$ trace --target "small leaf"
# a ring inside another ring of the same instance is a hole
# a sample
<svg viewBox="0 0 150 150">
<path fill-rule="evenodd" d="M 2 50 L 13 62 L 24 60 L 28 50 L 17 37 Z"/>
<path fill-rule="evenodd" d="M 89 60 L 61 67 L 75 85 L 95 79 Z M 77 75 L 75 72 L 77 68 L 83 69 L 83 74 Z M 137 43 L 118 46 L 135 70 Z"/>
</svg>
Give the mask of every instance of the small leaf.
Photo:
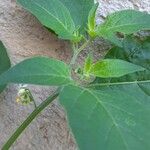
<svg viewBox="0 0 150 150">
<path fill-rule="evenodd" d="M 96 18 L 95 20 L 96 16 L 96 12 L 99 5 L 99 3 L 98 3 L 94 4 L 94 5 L 90 11 L 89 13 L 88 20 L 88 32 L 91 37 L 95 37 L 96 35 L 96 30 L 95 32 L 96 24 Z"/>
<path fill-rule="evenodd" d="M 8 56 L 5 48 L 3 44 L 2 43 L 1 41 L 0 43 L 0 75 L 4 72 L 10 68 L 11 64 L 10 65 L 10 60 Z M 5 85 L 1 85 L 0 88 L 0 92 L 2 92 L 5 87 Z"/>
<path fill-rule="evenodd" d="M 69 68 L 66 64 L 60 61 L 53 59 L 52 59 L 45 57 L 36 57 L 34 58 L 28 59 L 18 64 L 7 71 L 0 76 L 0 84 L 15 83 L 25 83 L 30 84 L 49 85 L 62 85 L 70 83 L 72 81 Z"/>
<path fill-rule="evenodd" d="M 133 64 L 122 60 L 116 59 L 105 59 L 103 60 L 96 62 L 98 63 L 93 64 L 91 68 L 89 73 L 92 75 L 99 77 L 105 78 L 114 77 L 120 77 L 127 74 L 133 73 L 139 71 L 144 71 L 145 69 L 143 67 L 136 65 Z"/>
<path fill-rule="evenodd" d="M 87 55 L 89 56 L 85 59 L 84 69 L 83 70 L 83 74 L 88 77 L 89 76 L 89 72 L 91 68 L 93 61 L 93 59 L 91 55 Z"/>
<path fill-rule="evenodd" d="M 116 33 L 119 32 L 126 34 L 130 34 L 135 33 L 141 30 L 149 30 L 150 28 L 150 15 L 144 12 L 140 12 L 135 10 L 122 10 L 124 11 L 119 11 L 112 14 L 107 17 L 105 23 L 101 25 L 98 28 L 97 33 L 98 35 L 103 37 L 113 42 L 114 42 L 113 35 L 115 36 Z M 115 39 L 115 43 L 117 43 L 116 41 Z"/>
</svg>

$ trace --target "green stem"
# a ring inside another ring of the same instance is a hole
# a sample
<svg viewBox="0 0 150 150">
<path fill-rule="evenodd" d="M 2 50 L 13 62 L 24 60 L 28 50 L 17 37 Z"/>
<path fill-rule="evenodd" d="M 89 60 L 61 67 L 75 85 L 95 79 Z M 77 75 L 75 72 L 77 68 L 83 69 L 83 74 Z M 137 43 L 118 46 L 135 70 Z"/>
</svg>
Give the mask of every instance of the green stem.
<svg viewBox="0 0 150 150">
<path fill-rule="evenodd" d="M 33 98 L 33 103 L 36 110 L 37 106 L 35 100 Z"/>
<path fill-rule="evenodd" d="M 79 54 L 78 51 L 74 51 L 73 57 L 72 58 L 70 64 L 71 67 L 74 65 L 77 58 Z"/>
<path fill-rule="evenodd" d="M 87 40 L 78 50 L 77 48 L 73 43 L 73 50 L 74 54 L 70 63 L 70 66 L 74 65 L 77 58 L 81 51 L 85 49 L 91 41 L 92 40 Z"/>
<path fill-rule="evenodd" d="M 37 105 L 35 100 L 31 92 L 28 90 L 30 93 L 31 98 L 33 102 L 35 109 L 37 108 Z"/>
<path fill-rule="evenodd" d="M 37 107 L 36 108 L 27 118 L 21 125 L 13 134 L 9 139 L 4 145 L 1 150 L 8 150 L 11 146 L 17 139 L 21 134 L 35 118 L 38 114 L 50 104 L 59 94 L 59 92 L 57 91 L 49 97 L 44 101 Z"/>
<path fill-rule="evenodd" d="M 79 53 L 87 47 L 91 41 L 91 39 L 90 39 L 86 41 L 78 50 Z"/>
<path fill-rule="evenodd" d="M 72 67 L 72 66 L 75 62 L 77 56 L 76 55 L 76 54 L 78 50 L 78 45 L 77 45 L 73 43 L 72 46 L 73 52 L 73 56 L 70 62 L 70 67 Z"/>
</svg>

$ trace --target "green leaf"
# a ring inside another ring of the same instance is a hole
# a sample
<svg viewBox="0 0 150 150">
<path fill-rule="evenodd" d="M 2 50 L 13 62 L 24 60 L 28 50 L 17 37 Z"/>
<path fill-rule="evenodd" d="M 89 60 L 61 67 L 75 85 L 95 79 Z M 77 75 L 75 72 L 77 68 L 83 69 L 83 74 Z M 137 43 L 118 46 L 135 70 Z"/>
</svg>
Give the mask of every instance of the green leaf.
<svg viewBox="0 0 150 150">
<path fill-rule="evenodd" d="M 89 56 L 85 59 L 85 62 L 83 70 L 83 74 L 88 77 L 89 77 L 89 72 L 91 68 L 93 61 L 93 59 L 91 55 L 87 55 Z"/>
<path fill-rule="evenodd" d="M 89 13 L 88 20 L 88 32 L 91 37 L 95 37 L 96 35 L 96 30 L 95 32 L 96 28 L 96 12 L 99 5 L 99 3 L 96 3 L 92 8 Z"/>
<path fill-rule="evenodd" d="M 61 38 L 65 39 L 69 39 L 73 40 L 75 38 L 73 34 L 73 33 L 75 30 L 75 25 L 67 8 L 58 0 L 43 0 L 45 1 L 37 0 L 18 0 L 19 3 L 25 8 L 37 17 L 42 24 L 47 27 L 50 28 L 56 32 Z"/>
<path fill-rule="evenodd" d="M 66 110 L 70 126 L 78 145 L 81 150 L 101 150 L 99 149 L 108 150 L 146 150 L 150 149 L 150 141 L 149 143 L 150 135 L 149 129 L 150 127 L 150 121 L 149 123 L 150 115 L 150 38 L 143 40 L 134 39 L 131 37 L 127 37 L 123 42 L 123 48 L 115 47 L 108 52 L 106 58 L 116 59 L 120 59 L 131 62 L 136 65 L 140 65 L 147 69 L 147 70 L 140 72 L 133 73 L 119 78 L 99 78 L 93 83 L 92 83 L 86 88 L 69 85 L 64 87 L 60 95 L 60 101 Z"/>
<path fill-rule="evenodd" d="M 93 5 L 94 4 L 94 0 L 71 0 L 73 1 L 67 0 L 43 0 L 45 1 L 39 0 L 18 0 L 19 3 L 25 8 L 37 17 L 42 24 L 47 27 L 55 31 L 58 35 L 60 38 L 75 41 L 80 41 L 82 37 L 74 32 L 80 27 L 80 28 L 82 31 L 84 27 L 85 29 L 85 24 L 87 23 L 88 13 Z"/>
<path fill-rule="evenodd" d="M 70 0 L 72 1 L 68 0 L 60 0 L 66 7 L 69 11 L 75 24 L 76 28 L 80 27 L 79 28 L 79 30 L 84 33 L 87 30 L 85 30 L 87 25 L 88 19 L 88 15 L 91 9 L 94 4 L 94 0 Z"/>
<path fill-rule="evenodd" d="M 150 135 L 149 129 L 150 127 L 150 123 L 149 119 L 150 113 L 150 96 L 141 90 L 137 83 L 132 85 L 126 85 L 123 87 L 117 87 L 113 86 L 112 88 L 107 87 L 100 90 L 87 89 L 79 87 L 73 86 L 65 86 L 62 91 L 60 95 L 60 102 L 64 107 L 67 113 L 69 124 L 76 140 L 80 150 L 133 150 L 146 150 L 150 149 L 150 141 L 149 143 Z"/>
<path fill-rule="evenodd" d="M 143 67 L 135 65 L 131 63 L 118 59 L 106 59 L 102 60 L 97 62 L 98 63 L 93 64 L 89 72 L 89 74 L 99 77 L 107 78 L 114 77 L 119 77 L 123 76 L 127 74 L 133 73 L 139 71 L 144 71 L 145 69 Z"/>
<path fill-rule="evenodd" d="M 10 68 L 11 64 L 10 65 L 10 60 L 8 56 L 5 48 L 1 41 L 0 42 L 0 75 L 8 69 Z M 2 92 L 4 90 L 5 86 L 6 85 L 1 85 L 0 88 L 0 92 Z"/>
<path fill-rule="evenodd" d="M 139 65 L 145 68 L 146 68 L 146 70 L 141 72 L 138 72 L 123 76 L 124 77 L 116 78 L 111 78 L 105 79 L 101 78 L 97 78 L 96 83 L 108 83 L 113 82 L 111 83 L 120 82 L 133 82 L 135 81 L 144 82 L 148 80 L 149 82 L 150 78 L 150 38 L 142 40 L 138 39 L 135 39 L 134 36 L 129 36 L 125 38 L 123 42 L 123 46 L 122 48 L 118 47 L 115 47 L 110 50 L 106 55 L 105 58 L 108 59 L 122 59 L 122 60 L 130 62 L 136 65 Z M 150 90 L 150 87 L 149 88 Z"/>
<path fill-rule="evenodd" d="M 107 17 L 106 20 L 103 24 L 99 26 L 97 31 L 99 36 L 101 36 L 113 42 L 114 42 L 113 36 L 118 32 L 120 32 L 124 34 L 130 34 L 135 33 L 141 30 L 149 30 L 150 28 L 150 15 L 144 12 L 141 12 L 133 10 L 122 10 L 124 11 L 119 11 L 112 14 Z M 116 43 L 118 42 L 115 42 Z"/>
<path fill-rule="evenodd" d="M 116 34 L 114 33 L 110 33 L 108 34 L 106 35 L 108 36 L 103 35 L 103 38 L 111 42 L 112 45 L 115 46 L 122 47 L 122 43 L 123 39 L 122 38 L 118 38 Z"/>
<path fill-rule="evenodd" d="M 45 57 L 37 57 L 29 59 L 28 59 L 18 64 L 7 71 L 0 76 L 0 84 L 15 83 L 25 83 L 30 84 L 49 85 L 62 85 L 67 84 L 72 82 L 70 71 L 69 67 L 64 63 L 60 61 L 53 59 L 52 59 Z"/>
</svg>

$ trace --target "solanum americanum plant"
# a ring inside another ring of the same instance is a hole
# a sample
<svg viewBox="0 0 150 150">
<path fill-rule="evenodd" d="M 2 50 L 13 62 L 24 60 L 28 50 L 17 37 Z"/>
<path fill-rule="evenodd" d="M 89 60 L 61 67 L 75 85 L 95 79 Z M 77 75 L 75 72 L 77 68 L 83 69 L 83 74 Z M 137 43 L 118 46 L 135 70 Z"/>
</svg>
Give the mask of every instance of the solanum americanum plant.
<svg viewBox="0 0 150 150">
<path fill-rule="evenodd" d="M 54 100 L 58 97 L 60 103 L 64 108 L 67 116 L 68 126 L 72 132 L 77 145 L 80 150 L 150 150 L 150 38 L 146 36 L 141 37 L 138 33 L 145 30 L 150 30 L 150 14 L 134 10 L 124 10 L 115 12 L 107 16 L 105 20 L 102 24 L 96 24 L 96 12 L 99 5 L 92 0 L 17 0 L 20 5 L 34 15 L 45 27 L 50 29 L 56 33 L 59 38 L 70 41 L 73 53 L 70 64 L 51 58 L 41 56 L 27 59 L 14 66 L 10 67 L 10 62 L 5 49 L 1 42 L 0 47 L 0 90 L 2 91 L 7 84 L 11 83 L 44 85 L 53 86 L 58 86 L 57 90 L 38 106 L 35 105 L 35 109 L 3 146 L 2 150 L 8 150 L 19 136 L 38 114 Z M 77 59 L 81 52 L 83 51 L 98 37 L 103 38 L 111 43 L 111 48 L 103 58 L 96 61 L 92 59 L 92 56 L 87 56 L 84 63 L 77 72 L 76 64 Z M 34 102 L 32 95 L 28 89 L 20 89 L 18 100 L 25 103 L 30 103 Z M 80 76 L 80 79 L 74 77 L 73 75 Z M 118 36 L 118 33 L 124 36 Z"/>
</svg>

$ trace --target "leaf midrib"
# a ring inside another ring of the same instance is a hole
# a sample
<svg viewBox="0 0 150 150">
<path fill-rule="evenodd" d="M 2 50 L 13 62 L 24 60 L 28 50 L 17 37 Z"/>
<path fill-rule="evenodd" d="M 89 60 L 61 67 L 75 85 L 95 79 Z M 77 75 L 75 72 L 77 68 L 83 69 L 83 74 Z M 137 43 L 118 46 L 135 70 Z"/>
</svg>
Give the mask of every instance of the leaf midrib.
<svg viewBox="0 0 150 150">
<path fill-rule="evenodd" d="M 118 31 L 115 29 L 120 28 L 128 26 L 130 27 L 134 26 L 132 27 L 137 26 L 140 24 L 135 23 L 137 24 L 127 24 L 115 26 L 110 27 L 110 28 L 103 27 L 102 31 L 103 29 L 105 32 L 113 32 Z M 139 25 L 146 25 L 146 23 L 142 24 Z M 146 28 L 144 29 L 148 29 L 150 28 Z M 101 31 L 101 30 L 100 29 L 100 31 Z M 110 30 L 111 30 L 112 31 L 110 31 Z"/>
<path fill-rule="evenodd" d="M 52 74 L 47 75 L 39 74 L 35 74 L 37 75 L 32 75 L 28 76 L 30 75 L 20 76 L 21 77 L 29 77 L 27 78 L 33 77 L 37 77 L 35 76 L 40 77 L 38 76 L 42 77 L 41 76 L 44 78 L 45 77 L 52 77 L 50 76 L 55 77 L 69 79 L 70 81 L 70 78 L 65 76 Z M 19 77 L 18 75 L 17 78 Z"/>
<path fill-rule="evenodd" d="M 104 83 L 94 84 L 88 85 L 88 87 L 92 87 L 101 86 L 109 86 L 122 85 L 135 84 L 149 83 L 150 83 L 150 80 L 146 80 L 144 81 L 139 81 L 125 82 L 118 82 L 108 83 Z"/>
<path fill-rule="evenodd" d="M 68 34 L 72 34 L 70 31 L 69 33 L 67 27 L 65 27 L 65 25 L 58 19 L 60 18 L 58 18 L 52 14 L 44 8 L 39 5 L 39 4 L 32 0 L 30 0 L 34 3 L 36 3 L 34 4 L 41 8 L 45 11 L 56 20 L 59 22 L 66 31 Z M 67 9 L 61 2 L 60 3 Z M 68 13 L 70 14 L 69 11 Z M 73 23 L 73 20 L 72 21 Z"/>
<path fill-rule="evenodd" d="M 117 125 L 115 120 L 111 114 L 105 107 L 102 103 L 104 102 L 100 101 L 98 97 L 91 91 L 87 89 L 83 89 L 85 93 L 85 91 L 86 91 L 94 97 L 95 97 L 95 98 L 97 102 L 96 106 L 98 103 L 102 108 L 103 106 L 103 108 L 108 115 L 108 117 L 112 120 L 113 124 L 119 133 L 124 145 L 126 149 L 126 150 L 130 150 L 129 149 L 126 142 L 125 143 L 125 139 L 124 139 L 120 130 L 118 126 L 119 125 Z"/>
<path fill-rule="evenodd" d="M 77 102 L 83 93 L 84 94 L 86 92 L 87 92 L 92 95 L 92 98 L 93 96 L 96 100 L 97 101 L 96 104 L 97 106 L 99 104 L 102 108 L 103 106 L 103 108 L 107 114 L 110 119 L 111 119 L 113 124 L 119 133 L 124 145 L 126 149 L 126 150 L 130 150 L 129 149 L 126 142 L 125 141 L 125 140 L 122 135 L 122 134 L 115 121 L 115 120 L 111 114 L 105 107 L 96 95 L 91 91 L 85 88 L 81 87 L 82 90 L 76 99 L 72 106 L 73 109 L 73 107 L 76 108 L 74 106 Z M 92 118 L 90 117 L 88 116 L 88 118 Z"/>
<path fill-rule="evenodd" d="M 68 77 L 65 76 L 59 76 L 59 75 L 49 74 L 49 75 L 41 75 L 41 74 L 31 75 L 30 77 L 28 74 L 27 76 L 20 76 L 21 78 L 30 78 L 31 77 L 31 78 L 40 77 L 42 76 L 42 78 L 46 78 L 46 80 L 49 78 L 49 80 L 51 80 L 51 77 L 55 77 L 55 78 L 62 78 L 63 80 L 62 80 L 62 84 L 63 82 L 68 81 L 68 82 L 70 81 L 70 82 L 72 82 L 72 79 Z M 14 81 L 16 78 L 13 78 L 11 80 L 7 82 L 10 82 L 11 83 L 11 82 L 14 82 Z M 0 85 L 2 85 L 5 84 L 5 80 L 2 80 L 2 83 L 0 83 Z M 17 78 L 19 78 L 19 76 Z M 17 81 L 16 83 L 18 83 Z M 49 77 L 47 78 L 47 77 Z M 7 79 L 6 80 L 7 81 Z M 4 83 L 3 83 L 4 82 Z"/>
</svg>

